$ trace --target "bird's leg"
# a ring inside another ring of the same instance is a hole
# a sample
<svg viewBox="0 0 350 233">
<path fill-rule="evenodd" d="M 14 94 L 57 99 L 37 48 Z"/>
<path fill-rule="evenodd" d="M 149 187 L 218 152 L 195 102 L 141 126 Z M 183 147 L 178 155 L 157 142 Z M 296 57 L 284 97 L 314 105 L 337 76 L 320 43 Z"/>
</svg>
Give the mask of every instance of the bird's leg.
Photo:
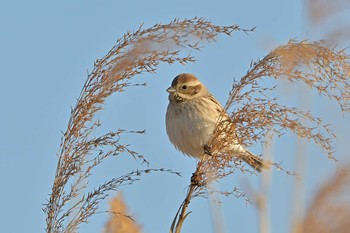
<svg viewBox="0 0 350 233">
<path fill-rule="evenodd" d="M 195 172 L 196 173 L 192 173 L 191 179 L 191 183 L 192 185 L 196 185 L 196 187 L 199 183 L 199 177 L 197 173 Z"/>
<path fill-rule="evenodd" d="M 204 153 L 210 156 L 212 156 L 211 150 L 211 146 L 207 145 L 205 145 L 203 146 L 204 152 Z"/>
<path fill-rule="evenodd" d="M 191 186 L 196 186 L 201 187 L 199 186 L 204 186 L 206 185 L 204 177 L 204 173 L 197 168 L 197 169 L 193 174 L 192 172 L 191 181 Z"/>
</svg>

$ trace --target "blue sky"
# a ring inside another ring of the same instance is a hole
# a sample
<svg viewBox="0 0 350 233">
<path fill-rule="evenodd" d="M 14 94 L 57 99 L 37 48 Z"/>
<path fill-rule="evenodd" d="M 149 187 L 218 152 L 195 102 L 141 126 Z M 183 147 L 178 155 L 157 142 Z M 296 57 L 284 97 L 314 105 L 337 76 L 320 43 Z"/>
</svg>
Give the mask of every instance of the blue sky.
<svg viewBox="0 0 350 233">
<path fill-rule="evenodd" d="M 103 124 L 101 131 L 105 132 L 120 128 L 132 130 L 148 130 L 144 136 L 127 136 L 122 140 L 133 145 L 133 149 L 145 155 L 152 167 L 163 167 L 182 172 L 182 177 L 165 174 L 150 174 L 134 185 L 121 187 L 125 200 L 137 222 L 142 225 L 144 232 L 167 232 L 177 209 L 184 197 L 191 174 L 195 168 L 195 160 L 184 156 L 173 148 L 166 136 L 164 119 L 167 103 L 166 89 L 178 73 L 187 72 L 196 74 L 222 103 L 226 101 L 233 79 L 242 77 L 247 70 L 251 61 L 261 58 L 276 46 L 287 42 L 290 38 L 305 39 L 321 39 L 328 29 L 324 27 L 310 27 L 304 1 L 280 1 L 276 0 L 258 1 L 187 1 L 181 0 L 169 2 L 156 0 L 144 1 L 81 0 L 71 1 L 26 1 L 16 0 L 0 2 L 0 57 L 2 90 L 0 94 L 2 113 L 0 117 L 1 126 L 0 137 L 0 232 L 45 232 L 45 217 L 41 209 L 48 199 L 54 176 L 61 133 L 66 129 L 70 111 L 95 60 L 103 56 L 126 31 L 135 29 L 143 22 L 145 28 L 157 23 L 167 23 L 176 18 L 204 17 L 219 25 L 239 24 L 243 28 L 257 27 L 256 32 L 248 34 L 234 33 L 232 37 L 220 36 L 216 43 L 209 44 L 200 52 L 194 52 L 197 62 L 188 66 L 161 64 L 156 74 L 136 76 L 134 82 L 147 82 L 147 88 L 133 87 L 122 93 L 111 96 L 107 101 L 104 110 L 98 114 Z M 274 176 L 270 193 L 272 232 L 287 232 L 290 226 L 289 219 L 292 207 L 292 188 L 295 178 L 274 170 Z M 227 232 L 258 232 L 257 212 L 254 206 L 246 205 L 243 199 L 224 198 L 222 206 Z M 349 115 L 341 114 L 335 104 L 313 97 L 311 101 L 313 110 L 323 116 L 328 123 L 333 123 L 338 136 L 336 142 L 338 159 L 347 158 L 349 123 Z M 307 199 L 338 165 L 330 161 L 311 145 L 306 193 Z M 191 203 L 190 208 L 193 212 L 184 225 L 184 232 L 213 232 L 208 201 L 200 197 Z M 129 158 L 113 158 L 96 170 L 90 184 L 98 185 L 111 177 L 116 177 L 143 165 Z M 288 137 L 276 140 L 275 156 L 287 169 L 294 170 L 295 139 Z M 227 186 L 258 187 L 259 177 L 239 175 L 224 181 Z M 86 225 L 81 227 L 81 232 L 102 232 L 108 214 L 98 214 Z M 287 99 L 297 103 L 305 102 L 297 93 L 305 91 L 294 87 L 289 89 Z M 261 146 L 257 145 L 252 150 L 261 154 Z M 102 203 L 101 210 L 107 210 L 107 203 Z M 326 25 L 331 28 L 336 23 L 332 21 Z"/>
</svg>

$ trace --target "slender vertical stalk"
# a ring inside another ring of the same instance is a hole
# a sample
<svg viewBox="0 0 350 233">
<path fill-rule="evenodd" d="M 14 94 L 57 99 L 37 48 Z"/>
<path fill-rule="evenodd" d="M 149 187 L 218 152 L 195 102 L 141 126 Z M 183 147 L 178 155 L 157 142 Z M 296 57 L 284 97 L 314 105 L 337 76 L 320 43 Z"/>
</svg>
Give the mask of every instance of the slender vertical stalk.
<svg viewBox="0 0 350 233">
<path fill-rule="evenodd" d="M 263 171 L 261 176 L 260 191 L 258 198 L 258 205 L 259 227 L 259 232 L 262 233 L 269 233 L 271 232 L 271 228 L 270 215 L 268 197 L 269 199 L 269 192 L 271 184 L 272 178 L 272 169 L 268 169 L 270 170 L 265 170 Z M 275 142 L 275 138 L 271 131 L 269 131 L 266 136 L 266 139 L 263 147 L 263 151 L 264 159 L 271 161 L 273 161 L 274 153 Z"/>
</svg>

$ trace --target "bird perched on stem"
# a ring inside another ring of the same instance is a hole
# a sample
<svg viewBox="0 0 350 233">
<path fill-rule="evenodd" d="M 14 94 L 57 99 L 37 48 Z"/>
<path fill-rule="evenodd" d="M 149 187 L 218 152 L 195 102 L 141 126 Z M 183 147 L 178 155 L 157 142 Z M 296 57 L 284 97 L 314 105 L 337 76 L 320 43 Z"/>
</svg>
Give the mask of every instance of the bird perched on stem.
<svg viewBox="0 0 350 233">
<path fill-rule="evenodd" d="M 169 93 L 169 102 L 166 114 L 166 130 L 170 140 L 178 150 L 187 155 L 200 159 L 207 155 L 210 155 L 210 151 L 208 151 L 208 145 L 213 139 L 215 127 L 222 121 L 229 127 L 233 126 L 232 120 L 224 110 L 220 104 L 201 82 L 194 75 L 185 73 L 175 77 L 171 85 L 167 90 Z M 233 132 L 232 142 L 221 147 L 221 151 L 237 157 L 245 162 L 258 171 L 269 167 L 269 163 L 252 153 L 239 144 L 236 136 Z M 225 137 L 230 135 L 223 135 Z"/>
</svg>

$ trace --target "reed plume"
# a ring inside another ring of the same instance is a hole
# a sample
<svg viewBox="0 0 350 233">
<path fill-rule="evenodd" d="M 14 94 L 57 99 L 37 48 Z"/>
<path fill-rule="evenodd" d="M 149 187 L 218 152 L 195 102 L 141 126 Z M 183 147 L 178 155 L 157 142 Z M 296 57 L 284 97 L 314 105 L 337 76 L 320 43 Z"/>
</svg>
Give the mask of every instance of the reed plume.
<svg viewBox="0 0 350 233">
<path fill-rule="evenodd" d="M 350 220 L 350 175 L 349 164 L 342 167 L 331 177 L 325 182 L 314 196 L 309 207 L 308 208 L 300 232 L 293 232 L 298 233 L 331 233 L 335 232 L 340 233 L 344 233 L 349 232 L 350 226 L 349 218 Z"/>
<path fill-rule="evenodd" d="M 119 194 L 111 200 L 110 203 L 110 208 L 109 212 L 111 217 L 110 218 L 106 225 L 106 227 L 104 231 L 106 233 L 139 233 L 141 232 L 141 228 L 140 226 L 136 224 L 135 220 L 131 217 L 127 207 L 124 201 L 121 193 L 117 193 Z"/>
<path fill-rule="evenodd" d="M 177 173 L 163 168 L 159 169 L 151 168 L 136 170 L 105 182 L 91 191 L 86 191 L 87 185 L 87 180 L 91 175 L 92 170 L 109 157 L 115 157 L 121 154 L 128 154 L 144 163 L 149 164 L 144 156 L 134 151 L 127 145 L 120 142 L 121 136 L 125 133 L 134 133 L 141 134 L 145 131 L 127 131 L 119 129 L 100 136 L 94 136 L 93 132 L 102 124 L 94 118 L 95 114 L 102 109 L 103 104 L 111 94 L 124 91 L 131 84 L 130 80 L 136 75 L 144 73 L 154 73 L 161 62 L 171 64 L 176 62 L 182 64 L 194 61 L 194 57 L 183 53 L 183 49 L 198 50 L 207 42 L 213 42 L 221 34 L 229 35 L 234 31 L 245 31 L 236 25 L 228 26 L 218 26 L 203 18 L 181 20 L 176 19 L 168 24 L 157 24 L 147 29 L 143 29 L 142 24 L 138 30 L 128 32 L 121 37 L 107 54 L 102 58 L 95 61 L 93 71 L 89 74 L 75 105 L 71 110 L 70 117 L 67 128 L 63 134 L 58 154 L 58 161 L 52 191 L 44 209 L 46 216 L 46 231 L 51 233 L 66 232 L 77 232 L 81 223 L 86 223 L 96 212 L 101 201 L 106 198 L 111 190 L 116 190 L 120 185 L 125 183 L 130 184 L 139 179 L 141 174 L 152 172 L 168 172 Z"/>
<path fill-rule="evenodd" d="M 278 87 L 278 82 L 270 87 L 262 84 L 267 78 L 276 81 L 280 79 L 286 79 L 293 83 L 302 83 L 304 87 L 314 90 L 321 96 L 325 96 L 338 104 L 340 111 L 345 112 L 350 112 L 350 58 L 346 51 L 328 47 L 321 41 L 299 41 L 291 40 L 285 45 L 279 46 L 268 54 L 262 59 L 252 63 L 247 73 L 239 81 L 234 83 L 224 110 L 229 111 L 233 124 L 226 124 L 222 122 L 217 125 L 214 135 L 206 153 L 210 155 L 209 159 L 205 159 L 199 162 L 191 180 L 186 197 L 175 216 L 170 232 L 180 233 L 182 225 L 188 215 L 187 210 L 189 204 L 192 199 L 199 196 L 207 197 L 209 192 L 216 192 L 226 195 L 234 195 L 246 198 L 243 192 L 235 188 L 230 191 L 211 190 L 209 184 L 217 180 L 233 174 L 238 170 L 244 172 L 253 172 L 241 165 L 241 160 L 236 157 L 229 156 L 227 152 L 223 153 L 221 151 L 238 138 L 238 144 L 248 147 L 263 141 L 269 131 L 280 136 L 288 132 L 298 137 L 312 141 L 327 154 L 328 158 L 335 160 L 334 154 L 333 141 L 335 134 L 328 124 L 323 123 L 322 119 L 314 116 L 309 112 L 305 112 L 297 108 L 280 104 L 278 99 L 274 93 Z M 272 164 L 279 169 L 284 170 L 278 163 Z M 288 175 L 294 173 L 287 171 Z"/>
</svg>

